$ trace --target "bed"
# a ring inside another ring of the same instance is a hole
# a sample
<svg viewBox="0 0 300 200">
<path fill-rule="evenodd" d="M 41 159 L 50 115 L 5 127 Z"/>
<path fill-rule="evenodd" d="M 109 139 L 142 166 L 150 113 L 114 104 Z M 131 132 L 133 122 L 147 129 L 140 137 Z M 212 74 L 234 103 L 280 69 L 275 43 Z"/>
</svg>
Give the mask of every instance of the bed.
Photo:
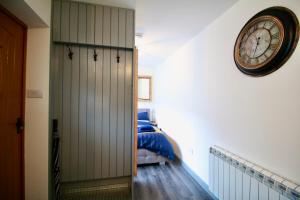
<svg viewBox="0 0 300 200">
<path fill-rule="evenodd" d="M 149 109 L 139 109 L 138 114 L 138 142 L 137 163 L 138 165 L 145 164 L 151 164 L 155 163 L 164 164 L 169 161 L 174 159 L 174 153 L 172 145 L 168 140 L 165 133 L 160 129 L 156 125 L 150 118 L 151 114 Z"/>
</svg>

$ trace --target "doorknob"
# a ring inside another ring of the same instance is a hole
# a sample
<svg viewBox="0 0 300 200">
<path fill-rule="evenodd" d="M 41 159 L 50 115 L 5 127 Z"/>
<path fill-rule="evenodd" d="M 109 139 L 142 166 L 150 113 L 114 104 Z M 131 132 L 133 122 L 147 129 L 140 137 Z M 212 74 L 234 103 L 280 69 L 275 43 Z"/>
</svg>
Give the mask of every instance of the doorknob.
<svg viewBox="0 0 300 200">
<path fill-rule="evenodd" d="M 24 129 L 24 124 L 23 120 L 19 117 L 20 118 L 17 118 L 16 126 L 17 134 L 20 134 Z"/>
</svg>

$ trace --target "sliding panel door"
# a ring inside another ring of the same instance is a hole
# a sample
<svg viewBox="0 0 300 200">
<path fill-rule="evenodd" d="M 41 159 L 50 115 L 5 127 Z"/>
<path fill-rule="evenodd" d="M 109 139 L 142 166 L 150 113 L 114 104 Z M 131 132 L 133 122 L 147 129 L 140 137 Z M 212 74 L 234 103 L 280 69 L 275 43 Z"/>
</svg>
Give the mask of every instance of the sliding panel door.
<svg viewBox="0 0 300 200">
<path fill-rule="evenodd" d="M 104 48 L 98 48 L 82 47 L 63 45 L 54 45 L 53 50 L 54 57 L 52 62 L 55 66 L 52 70 L 52 74 L 54 78 L 52 84 L 52 91 L 56 98 L 52 98 L 53 112 L 52 116 L 58 119 L 61 139 L 61 163 L 62 181 L 67 182 L 71 181 L 128 176 L 132 174 L 132 104 L 132 51 Z"/>
</svg>

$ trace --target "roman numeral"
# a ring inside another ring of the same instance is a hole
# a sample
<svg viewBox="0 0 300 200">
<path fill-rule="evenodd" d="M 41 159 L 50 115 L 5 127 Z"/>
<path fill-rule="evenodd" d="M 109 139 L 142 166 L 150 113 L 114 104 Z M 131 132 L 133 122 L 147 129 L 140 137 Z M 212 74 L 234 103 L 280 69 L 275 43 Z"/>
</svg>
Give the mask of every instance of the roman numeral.
<svg viewBox="0 0 300 200">
<path fill-rule="evenodd" d="M 265 26 L 267 22 L 268 21 L 265 21 L 263 27 L 264 29 L 265 27 Z"/>
<path fill-rule="evenodd" d="M 245 63 L 249 63 L 249 59 L 250 60 L 248 56 L 246 55 L 248 54 L 244 54 L 243 56 L 242 54 L 242 59 L 244 62 Z"/>
<path fill-rule="evenodd" d="M 268 29 L 270 30 L 275 27 L 276 24 L 274 22 L 271 27 Z"/>
<path fill-rule="evenodd" d="M 264 62 L 267 58 L 265 54 L 264 54 L 260 56 L 258 60 L 260 64 L 261 63 Z"/>
<path fill-rule="evenodd" d="M 279 45 L 275 44 L 270 44 L 269 48 L 267 48 L 274 51 L 277 47 Z"/>
<path fill-rule="evenodd" d="M 253 60 L 253 64 L 257 64 L 258 63 L 258 59 L 256 58 L 251 59 Z"/>
<path fill-rule="evenodd" d="M 255 24 L 253 27 L 253 32 L 257 30 L 258 28 L 258 24 Z"/>
<path fill-rule="evenodd" d="M 276 33 L 272 35 L 272 39 L 279 39 L 279 32 L 276 32 Z"/>
<path fill-rule="evenodd" d="M 248 37 L 248 34 L 245 34 L 242 39 L 242 44 L 241 45 L 245 44 L 244 43 L 244 41 L 245 43 Z"/>
<path fill-rule="evenodd" d="M 246 54 L 244 47 L 243 46 L 240 50 L 240 55 L 243 56 Z"/>
</svg>

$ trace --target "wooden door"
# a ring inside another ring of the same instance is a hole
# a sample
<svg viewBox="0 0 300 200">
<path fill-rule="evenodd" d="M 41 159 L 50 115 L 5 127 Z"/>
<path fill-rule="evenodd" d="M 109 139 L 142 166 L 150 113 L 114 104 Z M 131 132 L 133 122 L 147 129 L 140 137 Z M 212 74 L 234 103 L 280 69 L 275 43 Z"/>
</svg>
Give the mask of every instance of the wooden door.
<svg viewBox="0 0 300 200">
<path fill-rule="evenodd" d="M 24 46 L 25 28 L 2 10 L 0 8 L 0 199 L 15 200 L 23 199 L 23 187 L 24 183 L 23 172 L 23 128 L 22 123 L 24 115 L 23 75 L 24 51 Z M 18 132 L 16 124 L 18 120 Z"/>
</svg>

